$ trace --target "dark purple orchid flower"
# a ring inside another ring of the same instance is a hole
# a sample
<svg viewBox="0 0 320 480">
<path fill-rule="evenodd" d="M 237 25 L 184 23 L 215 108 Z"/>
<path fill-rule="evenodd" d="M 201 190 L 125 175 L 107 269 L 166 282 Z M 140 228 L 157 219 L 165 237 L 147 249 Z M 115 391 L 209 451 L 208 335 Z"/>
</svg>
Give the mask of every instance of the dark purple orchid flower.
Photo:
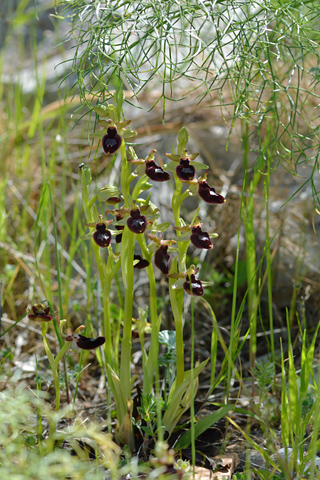
<svg viewBox="0 0 320 480">
<path fill-rule="evenodd" d="M 54 319 L 54 315 L 49 313 L 50 311 L 50 307 L 45 307 L 45 305 L 40 303 L 39 303 L 32 306 L 30 310 L 28 308 L 27 315 L 30 320 L 37 321 L 43 321 L 48 322 Z"/>
<path fill-rule="evenodd" d="M 194 274 L 189 275 L 186 276 L 186 280 L 183 285 L 184 290 L 190 295 L 197 296 L 201 296 L 204 294 L 204 290 L 201 281 L 197 279 L 196 278 Z"/>
<path fill-rule="evenodd" d="M 147 220 L 145 216 L 141 215 L 140 211 L 141 210 L 137 209 L 135 210 L 131 210 L 130 212 L 130 216 L 127 220 L 127 225 L 130 230 L 134 233 L 138 234 L 142 233 L 146 230 L 147 226 Z"/>
<path fill-rule="evenodd" d="M 152 160 L 148 161 L 146 161 L 146 163 L 145 174 L 152 180 L 159 182 L 164 182 L 170 180 L 170 175 L 166 172 Z"/>
<path fill-rule="evenodd" d="M 134 260 L 138 260 L 138 263 L 135 264 L 134 267 L 135 268 L 140 270 L 141 269 L 145 268 L 149 266 L 149 261 L 145 259 L 142 258 L 141 255 L 134 255 Z"/>
<path fill-rule="evenodd" d="M 187 182 L 193 180 L 195 176 L 196 171 L 194 166 L 190 164 L 190 162 L 189 158 L 180 158 L 180 162 L 178 166 L 176 168 L 176 172 L 179 179 L 183 182 Z"/>
<path fill-rule="evenodd" d="M 169 261 L 170 257 L 168 253 L 168 245 L 161 245 L 159 249 L 156 250 L 154 257 L 154 262 L 155 264 L 161 271 L 165 275 L 169 273 Z"/>
<path fill-rule="evenodd" d="M 65 341 L 73 342 L 71 348 L 74 348 L 75 345 L 79 348 L 86 350 L 90 350 L 95 349 L 101 346 L 105 343 L 105 337 L 101 336 L 95 339 L 86 337 L 80 334 L 73 334 L 65 337 Z"/>
<path fill-rule="evenodd" d="M 198 192 L 200 197 L 206 202 L 212 204 L 221 204 L 225 202 L 225 198 L 221 195 L 217 194 L 214 188 L 209 186 L 207 182 L 207 181 L 204 180 L 199 182 Z"/>
<path fill-rule="evenodd" d="M 95 242 L 99 247 L 104 248 L 108 247 L 110 245 L 112 236 L 110 231 L 109 231 L 104 223 L 101 224 L 97 223 L 96 226 L 96 230 L 93 235 L 93 238 Z"/>
<path fill-rule="evenodd" d="M 201 226 L 194 226 L 196 227 L 192 227 L 192 233 L 190 239 L 194 246 L 198 248 L 205 249 L 209 249 L 213 248 L 213 245 L 208 233 L 202 231 Z"/>
<path fill-rule="evenodd" d="M 107 134 L 103 136 L 102 141 L 102 146 L 104 151 L 107 155 L 111 155 L 115 153 L 120 147 L 122 142 L 122 138 L 121 137 L 117 132 L 117 130 L 116 126 L 109 126 L 107 130 Z"/>
</svg>

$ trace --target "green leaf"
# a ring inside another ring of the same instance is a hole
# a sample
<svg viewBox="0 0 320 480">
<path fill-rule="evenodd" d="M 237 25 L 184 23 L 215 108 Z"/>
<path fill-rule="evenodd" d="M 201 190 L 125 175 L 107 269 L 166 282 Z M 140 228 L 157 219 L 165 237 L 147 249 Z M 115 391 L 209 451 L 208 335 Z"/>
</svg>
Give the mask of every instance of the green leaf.
<svg viewBox="0 0 320 480">
<path fill-rule="evenodd" d="M 159 342 L 163 345 L 165 345 L 168 349 L 169 350 L 173 351 L 176 350 L 176 332 L 174 331 L 164 330 L 160 332 L 159 333 Z"/>
<path fill-rule="evenodd" d="M 222 418 L 231 410 L 234 408 L 234 405 L 225 405 L 199 421 L 196 423 L 194 428 L 195 432 L 195 439 Z M 175 445 L 175 449 L 185 449 L 189 447 L 191 443 L 191 431 L 190 429 L 183 434 Z"/>
<path fill-rule="evenodd" d="M 168 398 L 168 405 L 163 417 L 163 424 L 170 436 L 174 428 L 184 412 L 189 408 L 191 400 L 191 388 L 194 387 L 194 397 L 196 393 L 198 384 L 198 376 L 206 365 L 209 359 L 207 359 L 195 367 L 192 372 L 190 370 L 184 373 L 183 381 L 177 386 L 175 380 L 170 390 Z M 191 374 L 193 373 L 193 385 L 192 387 Z"/>
</svg>

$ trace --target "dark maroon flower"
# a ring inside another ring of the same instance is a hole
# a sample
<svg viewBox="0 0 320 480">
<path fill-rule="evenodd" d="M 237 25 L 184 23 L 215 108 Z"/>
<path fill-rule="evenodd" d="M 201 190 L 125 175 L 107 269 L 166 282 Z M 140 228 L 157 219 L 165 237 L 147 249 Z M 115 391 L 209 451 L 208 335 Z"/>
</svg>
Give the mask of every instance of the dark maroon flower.
<svg viewBox="0 0 320 480">
<path fill-rule="evenodd" d="M 148 161 L 146 161 L 146 163 L 145 174 L 152 180 L 160 182 L 164 182 L 169 180 L 170 179 L 170 175 L 166 172 L 152 160 Z"/>
<path fill-rule="evenodd" d="M 50 307 L 45 307 L 45 305 L 38 303 L 31 307 L 32 308 L 27 310 L 27 315 L 30 320 L 37 321 L 43 321 L 48 322 L 50 321 L 55 317 L 49 313 L 50 311 Z"/>
<path fill-rule="evenodd" d="M 86 337 L 80 334 L 73 334 L 65 337 L 65 341 L 73 342 L 73 345 L 70 347 L 74 349 L 75 343 L 77 347 L 82 349 L 87 350 L 95 349 L 101 346 L 105 343 L 105 337 L 101 336 L 95 339 Z"/>
<path fill-rule="evenodd" d="M 169 261 L 170 257 L 168 254 L 168 245 L 161 245 L 159 249 L 156 250 L 154 257 L 154 261 L 156 266 L 160 269 L 163 274 L 168 274 L 169 272 Z"/>
<path fill-rule="evenodd" d="M 224 203 L 225 199 L 222 195 L 217 194 L 214 188 L 209 186 L 207 182 L 205 180 L 199 182 L 199 186 L 198 191 L 200 197 L 206 202 L 212 204 L 220 204 Z"/>
<path fill-rule="evenodd" d="M 76 339 L 75 338 L 78 347 L 82 349 L 88 350 L 95 349 L 101 346 L 105 343 L 105 337 L 101 336 L 95 339 L 86 337 L 80 334 L 79 333 Z"/>
<path fill-rule="evenodd" d="M 179 179 L 183 182 L 187 182 L 193 180 L 195 176 L 196 171 L 194 166 L 190 164 L 190 162 L 189 158 L 180 158 L 180 162 L 178 166 L 176 168 L 176 172 Z"/>
<path fill-rule="evenodd" d="M 186 280 L 183 285 L 184 290 L 190 295 L 197 296 L 201 296 L 204 294 L 204 290 L 202 284 L 200 280 L 196 279 L 194 274 L 189 275 L 186 276 Z"/>
<path fill-rule="evenodd" d="M 134 266 L 134 268 L 138 269 L 142 269 L 147 267 L 148 265 L 149 267 L 149 261 L 145 259 L 144 259 L 139 255 L 134 255 L 134 260 L 138 260 L 138 264 L 137 262 Z"/>
<path fill-rule="evenodd" d="M 101 224 L 97 223 L 96 226 L 96 230 L 93 235 L 93 238 L 95 242 L 99 247 L 104 248 L 109 246 L 110 245 L 112 236 L 110 231 L 109 231 L 104 223 Z"/>
<path fill-rule="evenodd" d="M 147 226 L 147 220 L 145 216 L 141 215 L 140 211 L 141 210 L 137 209 L 135 210 L 131 210 L 130 212 L 130 216 L 127 220 L 127 224 L 130 230 L 134 233 L 138 234 L 142 233 L 146 230 Z"/>
<path fill-rule="evenodd" d="M 195 226 L 197 227 L 192 227 L 192 233 L 190 239 L 194 246 L 198 248 L 205 249 L 210 249 L 214 246 L 213 245 L 208 233 L 202 231 L 201 226 Z"/>
<path fill-rule="evenodd" d="M 102 141 L 102 146 L 104 151 L 107 155 L 111 155 L 115 153 L 120 147 L 122 142 L 122 140 L 121 136 L 117 133 L 117 129 L 116 126 L 110 126 L 107 130 L 107 134 L 103 136 Z"/>
</svg>

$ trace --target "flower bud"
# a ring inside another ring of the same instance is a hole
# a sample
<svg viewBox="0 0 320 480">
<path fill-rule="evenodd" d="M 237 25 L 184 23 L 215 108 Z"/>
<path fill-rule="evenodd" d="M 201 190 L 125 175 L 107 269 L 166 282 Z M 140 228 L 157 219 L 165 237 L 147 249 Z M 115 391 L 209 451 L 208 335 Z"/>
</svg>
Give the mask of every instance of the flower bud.
<svg viewBox="0 0 320 480">
<path fill-rule="evenodd" d="M 194 274 L 189 275 L 186 276 L 186 280 L 183 285 L 184 290 L 190 295 L 197 296 L 201 296 L 204 294 L 204 290 L 202 284 L 200 280 L 196 279 Z"/>
</svg>

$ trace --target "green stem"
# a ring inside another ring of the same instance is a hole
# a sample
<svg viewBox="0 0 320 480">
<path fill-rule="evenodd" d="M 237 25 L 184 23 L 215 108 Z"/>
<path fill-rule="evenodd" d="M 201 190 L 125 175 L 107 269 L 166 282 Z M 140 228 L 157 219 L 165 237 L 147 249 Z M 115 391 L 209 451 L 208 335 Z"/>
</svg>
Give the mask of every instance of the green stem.
<svg viewBox="0 0 320 480">
<path fill-rule="evenodd" d="M 44 348 L 50 364 L 51 369 L 53 374 L 56 394 L 56 406 L 55 410 L 59 412 L 60 402 L 59 377 L 57 367 L 52 353 L 47 340 L 46 333 L 47 329 L 47 325 L 45 322 L 41 322 L 41 326 Z"/>
<path fill-rule="evenodd" d="M 249 140 L 249 125 L 247 121 L 243 126 L 243 152 L 244 184 L 244 192 L 248 195 L 243 197 L 244 209 L 243 207 L 244 222 L 246 238 L 246 261 L 247 273 L 248 295 L 248 305 L 250 328 L 250 365 L 254 367 L 255 363 L 257 344 L 256 331 L 257 329 L 257 313 L 258 301 L 256 275 L 256 261 L 254 223 L 254 206 L 253 197 L 256 186 L 260 177 L 259 173 L 256 173 L 253 180 L 249 183 L 249 176 L 248 172 L 249 164 L 250 145 Z"/>
<path fill-rule="evenodd" d="M 159 338 L 160 322 L 158 318 L 157 309 L 156 285 L 152 261 L 152 256 L 148 251 L 144 235 L 138 235 L 138 241 L 144 257 L 149 261 L 149 265 L 146 270 L 148 275 L 150 290 L 149 302 L 151 327 L 151 343 L 148 357 L 147 358 L 143 365 L 144 369 L 143 386 L 143 394 L 151 393 L 152 391 L 153 382 L 158 362 L 159 344 Z"/>
<path fill-rule="evenodd" d="M 125 146 L 125 142 L 123 140 L 120 148 L 120 152 L 122 159 L 122 164 L 120 180 L 121 186 L 121 191 L 124 198 L 125 207 L 129 209 L 132 205 L 132 202 L 129 189 L 130 182 L 128 182 L 129 174 L 130 173 L 127 158 Z"/>
<path fill-rule="evenodd" d="M 108 364 L 116 371 L 115 365 L 116 367 L 115 358 L 117 353 L 114 349 L 112 339 L 113 338 L 111 324 L 112 326 L 112 322 L 110 312 L 110 304 L 109 300 L 111 293 L 111 284 L 113 279 L 120 268 L 121 262 L 119 261 L 113 265 L 112 255 L 111 247 L 109 247 L 109 254 L 106 267 L 105 281 L 103 294 L 104 316 L 104 335 L 106 339 L 104 350 L 105 350 L 105 357 Z"/>
<path fill-rule="evenodd" d="M 169 278 L 169 289 L 171 306 L 175 322 L 176 336 L 177 371 L 176 385 L 178 386 L 183 381 L 184 375 L 184 355 L 183 332 L 183 309 L 184 289 L 173 289 L 172 285 L 176 282 Z M 180 211 L 181 203 L 184 197 L 181 191 L 182 184 L 175 174 L 176 189 L 172 198 L 172 210 L 176 227 L 180 225 Z M 190 242 L 178 242 L 178 264 L 176 270 L 180 272 L 186 271 L 186 252 Z M 180 236 L 180 232 L 178 231 L 176 236 Z M 171 273 L 174 273 L 173 269 Z"/>
<path fill-rule="evenodd" d="M 120 373 L 121 394 L 122 394 L 120 410 L 118 420 L 121 425 L 124 416 L 127 410 L 127 406 L 126 401 L 131 398 L 131 341 L 132 323 L 133 301 L 133 291 L 134 287 L 133 268 L 134 255 L 135 235 L 128 227 L 125 227 L 123 234 L 121 245 L 121 256 L 122 278 L 125 290 L 124 321 L 121 352 Z"/>
<path fill-rule="evenodd" d="M 63 358 L 65 354 L 68 350 L 70 347 L 70 342 L 66 341 L 64 345 L 58 353 L 54 361 L 56 368 L 58 368 L 59 361 Z"/>
<path fill-rule="evenodd" d="M 266 241 L 267 241 L 266 245 L 267 249 L 266 254 L 267 269 L 268 291 L 268 304 L 269 318 L 270 332 L 271 354 L 272 362 L 275 362 L 274 343 L 273 315 L 272 296 L 272 282 L 271 259 L 270 246 L 269 223 L 269 173 L 264 175 L 264 188 L 266 204 Z"/>
<path fill-rule="evenodd" d="M 183 333 L 183 319 L 182 315 L 183 309 L 183 302 L 184 292 L 183 290 L 173 289 L 172 286 L 175 282 L 170 279 L 169 282 L 169 289 L 171 306 L 175 322 L 176 336 L 177 373 L 176 382 L 176 386 L 183 382 L 184 374 L 184 356 Z M 180 207 L 181 203 L 179 201 L 181 194 L 181 182 L 176 178 L 176 189 L 172 198 L 172 210 L 176 227 L 180 225 Z M 181 249 L 184 245 L 180 242 L 178 242 L 179 262 L 179 271 L 181 271 L 182 252 Z M 179 236 L 181 232 L 177 232 L 177 236 Z M 178 272 L 178 264 L 176 270 Z"/>
</svg>

